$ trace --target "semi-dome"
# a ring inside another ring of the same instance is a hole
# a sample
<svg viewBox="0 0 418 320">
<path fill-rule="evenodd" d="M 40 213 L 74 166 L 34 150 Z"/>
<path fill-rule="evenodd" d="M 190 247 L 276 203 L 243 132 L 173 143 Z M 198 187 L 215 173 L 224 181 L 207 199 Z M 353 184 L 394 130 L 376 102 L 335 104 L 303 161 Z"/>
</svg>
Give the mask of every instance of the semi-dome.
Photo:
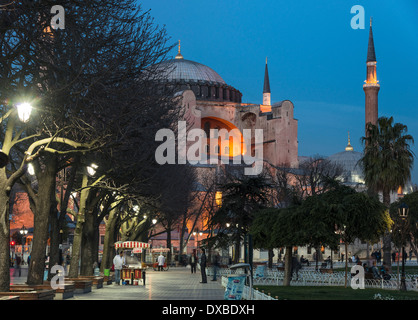
<svg viewBox="0 0 418 320">
<path fill-rule="evenodd" d="M 161 63 L 160 65 L 164 70 L 165 74 L 164 74 L 163 78 L 169 81 L 176 81 L 195 82 L 202 81 L 219 84 L 225 85 L 226 83 L 219 74 L 209 67 L 197 62 L 192 61 L 184 59 L 173 59 Z"/>
</svg>

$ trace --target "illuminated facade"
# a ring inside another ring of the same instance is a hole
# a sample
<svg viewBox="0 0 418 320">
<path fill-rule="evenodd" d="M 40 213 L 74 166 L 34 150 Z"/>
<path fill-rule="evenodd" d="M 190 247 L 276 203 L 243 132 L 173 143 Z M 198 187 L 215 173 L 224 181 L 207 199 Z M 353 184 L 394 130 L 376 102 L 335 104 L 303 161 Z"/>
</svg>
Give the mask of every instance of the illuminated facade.
<svg viewBox="0 0 418 320">
<path fill-rule="evenodd" d="M 255 129 L 263 129 L 263 160 L 274 165 L 284 165 L 295 168 L 298 166 L 298 145 L 297 134 L 298 122 L 294 117 L 294 107 L 292 102 L 287 100 L 271 104 L 271 96 L 267 62 L 266 60 L 263 96 L 263 104 L 250 104 L 242 102 L 242 92 L 227 84 L 219 74 L 209 67 L 196 62 L 184 59 L 179 47 L 179 52 L 175 59 L 169 60 L 159 64 L 165 73 L 164 77 L 165 85 L 174 88 L 182 98 L 181 104 L 185 111 L 188 130 L 199 128 L 205 131 L 207 138 L 206 145 L 202 148 L 209 158 L 225 156 L 232 158 L 248 155 L 254 157 L 255 141 Z M 251 130 L 252 141 L 246 141 L 243 132 L 246 128 Z M 210 136 L 211 129 L 224 130 L 224 134 L 217 136 Z"/>
</svg>

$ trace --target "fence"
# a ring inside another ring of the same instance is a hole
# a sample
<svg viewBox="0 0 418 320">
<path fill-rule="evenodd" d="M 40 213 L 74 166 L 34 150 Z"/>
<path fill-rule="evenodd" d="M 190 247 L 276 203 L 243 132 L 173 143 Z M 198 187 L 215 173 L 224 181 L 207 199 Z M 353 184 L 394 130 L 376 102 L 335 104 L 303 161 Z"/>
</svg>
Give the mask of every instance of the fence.
<svg viewBox="0 0 418 320">
<path fill-rule="evenodd" d="M 345 286 L 345 272 L 322 273 L 314 270 L 300 270 L 297 275 L 294 273 L 292 277 L 291 284 L 293 286 Z M 263 277 L 253 277 L 253 285 L 272 286 L 278 286 L 283 285 L 284 276 L 284 272 L 273 269 L 266 269 Z M 397 290 L 400 286 L 400 275 L 392 274 L 390 280 L 376 279 L 364 279 L 365 288 L 379 288 L 391 290 Z M 418 274 L 406 274 L 405 281 L 407 290 L 418 291 Z M 217 273 L 224 280 L 229 275 L 238 273 L 236 272 L 238 271 L 227 268 L 220 268 Z M 351 280 L 350 265 L 347 277 L 347 285 L 351 286 Z M 207 268 L 207 272 L 209 276 L 213 275 L 213 268 Z M 260 294 L 257 292 L 253 292 L 254 296 Z M 272 300 L 266 297 L 261 300 Z"/>
</svg>

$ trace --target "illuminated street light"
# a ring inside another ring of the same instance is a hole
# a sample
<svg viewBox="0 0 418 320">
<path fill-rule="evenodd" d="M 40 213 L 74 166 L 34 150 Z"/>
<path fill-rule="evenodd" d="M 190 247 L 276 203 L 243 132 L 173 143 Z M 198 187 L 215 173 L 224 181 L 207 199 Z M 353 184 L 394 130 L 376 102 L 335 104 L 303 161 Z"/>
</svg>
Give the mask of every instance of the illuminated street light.
<svg viewBox="0 0 418 320">
<path fill-rule="evenodd" d="M 157 219 L 153 219 L 152 222 L 154 224 L 158 223 L 157 222 Z"/>
<path fill-rule="evenodd" d="M 97 165 L 93 163 L 92 165 L 91 163 L 91 165 L 87 167 L 87 172 L 90 176 L 94 176 L 96 173 L 96 171 L 98 167 L 98 165 Z"/>
<path fill-rule="evenodd" d="M 30 175 L 34 176 L 32 175 L 35 175 L 35 171 L 33 166 L 30 162 L 28 165 L 27 171 Z"/>
<path fill-rule="evenodd" d="M 27 235 L 28 231 L 25 227 L 24 225 L 21 230 L 20 228 L 20 231 L 19 232 L 23 235 Z"/>
<path fill-rule="evenodd" d="M 32 110 L 32 105 L 26 102 L 16 105 L 17 113 L 18 111 L 18 116 L 21 122 L 26 123 L 29 121 Z"/>
</svg>

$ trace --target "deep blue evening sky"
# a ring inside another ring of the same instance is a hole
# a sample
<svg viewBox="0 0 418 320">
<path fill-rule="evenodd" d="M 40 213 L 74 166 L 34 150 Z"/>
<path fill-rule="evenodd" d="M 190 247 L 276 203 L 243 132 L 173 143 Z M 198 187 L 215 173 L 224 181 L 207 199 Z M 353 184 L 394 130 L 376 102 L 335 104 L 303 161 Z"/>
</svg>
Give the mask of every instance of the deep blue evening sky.
<svg viewBox="0 0 418 320">
<path fill-rule="evenodd" d="M 350 131 L 352 145 L 357 152 L 362 150 L 360 139 L 364 134 L 365 118 L 364 112 L 365 96 L 362 86 L 366 77 L 366 62 L 370 17 L 373 16 L 373 29 L 377 60 L 377 75 L 381 85 L 379 96 L 379 116 L 393 116 L 395 121 L 406 124 L 418 143 L 418 7 L 418 0 L 335 0 L 331 1 L 315 0 L 285 1 L 281 0 L 139 0 L 145 10 L 150 10 L 158 25 L 165 25 L 173 44 L 180 39 L 184 58 L 204 64 L 218 72 L 225 81 L 243 93 L 243 102 L 262 103 L 262 95 L 265 60 L 268 56 L 272 101 L 291 100 L 295 106 L 295 118 L 299 120 L 298 138 L 299 142 L 299 155 L 308 156 L 317 154 L 327 156 L 344 150 L 347 143 L 347 132 Z M 355 15 L 350 12 L 353 5 L 362 5 L 365 10 L 365 29 L 351 29 L 351 20 Z M 418 167 L 413 174 L 413 182 L 418 184 Z M 418 155 L 418 149 L 415 145 L 412 150 Z M 173 57 L 178 53 L 173 49 Z"/>
</svg>

